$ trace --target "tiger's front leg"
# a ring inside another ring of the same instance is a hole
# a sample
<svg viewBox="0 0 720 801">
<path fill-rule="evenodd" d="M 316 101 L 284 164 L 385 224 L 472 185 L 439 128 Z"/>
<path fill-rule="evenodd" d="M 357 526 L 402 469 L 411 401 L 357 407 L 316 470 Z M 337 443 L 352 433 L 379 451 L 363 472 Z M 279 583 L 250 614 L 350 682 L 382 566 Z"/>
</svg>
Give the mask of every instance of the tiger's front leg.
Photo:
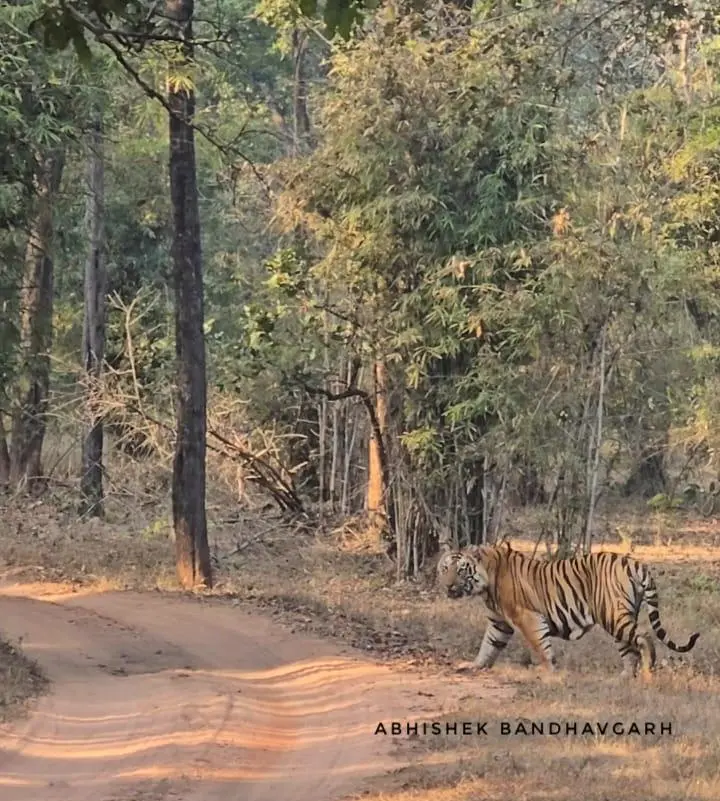
<svg viewBox="0 0 720 801">
<path fill-rule="evenodd" d="M 488 669 L 492 667 L 502 650 L 506 647 L 514 632 L 514 628 L 505 621 L 501 619 L 490 619 L 487 626 L 480 649 L 473 663 L 476 668 L 483 669 Z"/>
<path fill-rule="evenodd" d="M 548 624 L 545 618 L 538 613 L 527 610 L 518 610 L 517 614 L 513 619 L 513 624 L 520 630 L 531 649 L 538 658 L 541 665 L 551 672 L 556 670 L 555 657 L 552 649 L 550 631 Z"/>
</svg>

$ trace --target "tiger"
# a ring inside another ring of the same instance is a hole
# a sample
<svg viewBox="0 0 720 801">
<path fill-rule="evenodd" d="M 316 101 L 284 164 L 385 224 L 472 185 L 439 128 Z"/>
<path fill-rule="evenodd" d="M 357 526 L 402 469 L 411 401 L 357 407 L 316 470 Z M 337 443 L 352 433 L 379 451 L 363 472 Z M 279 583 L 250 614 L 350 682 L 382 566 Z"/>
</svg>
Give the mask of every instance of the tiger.
<svg viewBox="0 0 720 801">
<path fill-rule="evenodd" d="M 472 546 L 463 550 L 448 551 L 440 557 L 436 567 L 438 583 L 445 588 L 449 597 L 480 596 L 488 611 L 488 625 L 473 667 L 489 670 L 518 628 L 542 666 L 550 672 L 556 671 L 556 661 L 550 642 L 551 637 L 574 641 L 579 640 L 598 623 L 616 640 L 623 665 L 622 676 L 636 675 L 639 661 L 644 675 L 649 675 L 657 663 L 654 641 L 648 634 L 637 634 L 638 617 L 643 599 L 647 603 L 650 622 L 657 638 L 673 651 L 684 653 L 692 649 L 700 635 L 694 632 L 685 645 L 679 646 L 669 638 L 660 621 L 656 584 L 646 565 L 628 556 L 610 552 L 599 552 L 567 559 L 552 561 L 531 558 L 515 550 L 507 542 L 497 546 Z"/>
</svg>

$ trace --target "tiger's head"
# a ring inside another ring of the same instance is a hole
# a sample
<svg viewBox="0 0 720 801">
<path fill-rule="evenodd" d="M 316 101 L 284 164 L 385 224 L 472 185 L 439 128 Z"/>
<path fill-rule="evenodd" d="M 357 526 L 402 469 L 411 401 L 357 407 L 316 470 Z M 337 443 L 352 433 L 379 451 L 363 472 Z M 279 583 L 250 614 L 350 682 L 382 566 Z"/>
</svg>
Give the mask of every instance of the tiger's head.
<svg viewBox="0 0 720 801">
<path fill-rule="evenodd" d="M 488 587 L 488 574 L 481 560 L 477 557 L 481 555 L 479 548 L 475 548 L 462 551 L 456 550 L 445 553 L 437 563 L 437 576 L 439 585 L 446 589 L 448 597 L 455 598 L 482 594 Z M 474 555 L 471 551 L 477 551 Z"/>
</svg>

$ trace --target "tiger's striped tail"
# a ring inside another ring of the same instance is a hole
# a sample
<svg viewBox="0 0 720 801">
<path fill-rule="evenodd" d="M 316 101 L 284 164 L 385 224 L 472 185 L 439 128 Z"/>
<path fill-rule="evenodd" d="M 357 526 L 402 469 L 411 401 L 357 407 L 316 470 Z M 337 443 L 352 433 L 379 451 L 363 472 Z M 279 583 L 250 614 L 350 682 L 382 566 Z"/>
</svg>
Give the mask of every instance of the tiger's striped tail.
<svg viewBox="0 0 720 801">
<path fill-rule="evenodd" d="M 650 623 L 658 639 L 674 652 L 685 653 L 692 649 L 700 635 L 700 632 L 693 633 L 685 645 L 679 646 L 669 638 L 667 633 L 661 623 L 658 600 L 657 588 L 653 578 L 646 566 L 643 566 L 643 574 L 641 578 L 641 583 L 643 587 L 645 600 L 647 604 Z"/>
</svg>

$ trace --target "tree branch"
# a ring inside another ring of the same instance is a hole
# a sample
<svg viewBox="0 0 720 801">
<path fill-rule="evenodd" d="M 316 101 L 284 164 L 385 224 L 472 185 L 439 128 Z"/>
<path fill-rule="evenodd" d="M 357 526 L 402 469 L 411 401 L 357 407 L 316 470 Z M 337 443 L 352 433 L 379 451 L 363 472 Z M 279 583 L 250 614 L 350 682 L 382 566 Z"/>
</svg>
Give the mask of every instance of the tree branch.
<svg viewBox="0 0 720 801">
<path fill-rule="evenodd" d="M 163 94 L 156 90 L 141 76 L 139 72 L 128 60 L 117 43 L 113 40 L 114 34 L 111 28 L 98 26 L 72 6 L 67 6 L 68 12 L 87 30 L 94 35 L 97 41 L 109 49 L 126 72 L 149 97 L 161 103 L 169 115 L 177 119 L 178 117 Z M 204 128 L 193 123 L 182 120 L 213 146 L 225 155 L 235 155 L 249 166 L 265 191 L 266 195 L 270 198 L 270 188 L 252 160 L 234 145 L 235 138 L 232 145 L 224 144 L 218 140 Z M 170 37 L 169 41 L 176 41 L 180 44 L 180 39 L 176 37 Z"/>
<path fill-rule="evenodd" d="M 394 545 L 396 536 L 395 518 L 391 500 L 389 496 L 390 488 L 390 472 L 385 441 L 371 395 L 367 392 L 351 384 L 347 389 L 336 393 L 322 387 L 313 387 L 300 380 L 300 385 L 309 395 L 324 397 L 331 401 L 337 401 L 355 397 L 361 400 L 368 414 L 373 432 L 378 446 L 378 454 L 380 462 L 383 482 L 383 495 L 388 524 Z M 358 369 L 354 369 L 352 379 L 353 384 L 357 377 Z M 359 365 L 356 360 L 355 366 Z"/>
<path fill-rule="evenodd" d="M 304 513 L 304 508 L 301 500 L 295 491 L 272 466 L 255 455 L 223 437 L 212 429 L 208 429 L 208 434 L 212 435 L 224 445 L 232 450 L 235 454 L 207 443 L 206 448 L 230 460 L 249 466 L 255 474 L 248 477 L 253 481 L 261 486 L 270 493 L 281 508 L 293 512 L 300 514 Z M 176 433 L 174 428 L 131 403 L 127 405 L 128 410 L 137 414 L 144 419 L 175 435 Z"/>
</svg>

